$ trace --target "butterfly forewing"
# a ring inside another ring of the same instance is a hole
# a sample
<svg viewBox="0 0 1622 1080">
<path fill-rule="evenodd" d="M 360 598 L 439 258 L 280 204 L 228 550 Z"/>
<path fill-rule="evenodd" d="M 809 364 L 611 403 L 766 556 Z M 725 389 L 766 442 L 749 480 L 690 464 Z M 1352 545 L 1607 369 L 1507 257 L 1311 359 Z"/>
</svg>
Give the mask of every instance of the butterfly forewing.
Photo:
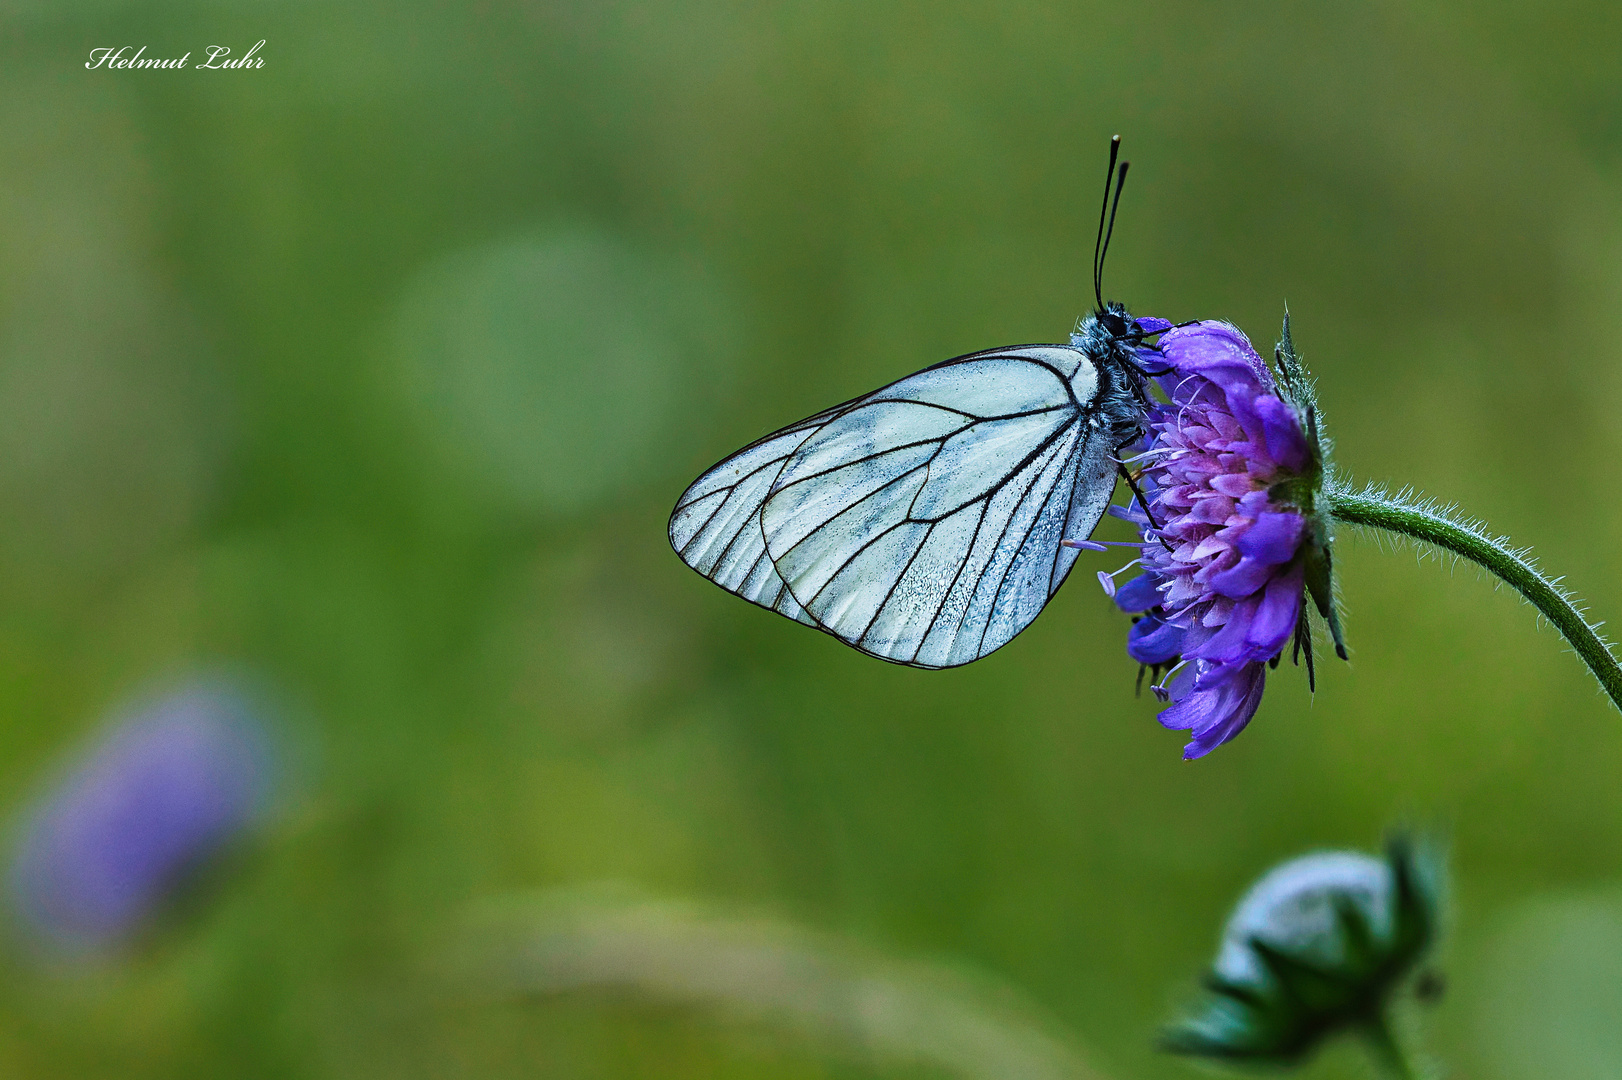
<svg viewBox="0 0 1622 1080">
<path fill-rule="evenodd" d="M 1059 540 L 1090 535 L 1114 490 L 1113 446 L 1094 420 L 1098 383 L 1097 365 L 1078 349 L 1057 344 L 999 349 L 951 360 L 773 434 L 717 465 L 687 489 L 671 518 L 671 541 L 688 565 L 738 595 L 825 630 L 863 651 L 895 662 L 934 668 L 965 664 L 1002 646 L 1032 621 L 1063 581 L 1077 555 Z"/>
</svg>

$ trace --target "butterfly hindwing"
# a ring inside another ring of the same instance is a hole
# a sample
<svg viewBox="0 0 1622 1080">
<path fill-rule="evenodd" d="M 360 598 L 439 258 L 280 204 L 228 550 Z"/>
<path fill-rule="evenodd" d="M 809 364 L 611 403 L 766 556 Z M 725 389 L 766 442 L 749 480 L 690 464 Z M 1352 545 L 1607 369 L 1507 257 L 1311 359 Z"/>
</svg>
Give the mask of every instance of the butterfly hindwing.
<svg viewBox="0 0 1622 1080">
<path fill-rule="evenodd" d="M 688 488 L 676 505 L 668 527 L 672 546 L 689 566 L 734 594 L 811 626 L 817 625 L 787 590 L 765 551 L 759 511 L 783 463 L 828 419 L 848 406 L 837 406 L 763 438 L 713 467 Z"/>
</svg>

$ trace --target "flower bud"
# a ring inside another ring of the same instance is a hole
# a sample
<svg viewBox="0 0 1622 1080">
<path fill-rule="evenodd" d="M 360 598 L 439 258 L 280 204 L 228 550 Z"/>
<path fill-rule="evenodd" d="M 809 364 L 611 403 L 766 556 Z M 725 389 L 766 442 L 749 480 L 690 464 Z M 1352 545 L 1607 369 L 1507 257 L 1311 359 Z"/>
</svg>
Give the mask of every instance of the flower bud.
<svg viewBox="0 0 1622 1080">
<path fill-rule="evenodd" d="M 1417 854 L 1406 838 L 1393 837 L 1383 859 L 1356 852 L 1320 852 L 1288 861 L 1263 876 L 1241 900 L 1225 928 L 1218 957 L 1204 983 L 1210 994 L 1202 1007 L 1163 1033 L 1162 1047 L 1170 1052 L 1212 1058 L 1293 1063 L 1307 1056 L 1324 1038 L 1342 1029 L 1381 1026 L 1390 999 L 1435 939 L 1440 869 L 1435 857 Z"/>
</svg>

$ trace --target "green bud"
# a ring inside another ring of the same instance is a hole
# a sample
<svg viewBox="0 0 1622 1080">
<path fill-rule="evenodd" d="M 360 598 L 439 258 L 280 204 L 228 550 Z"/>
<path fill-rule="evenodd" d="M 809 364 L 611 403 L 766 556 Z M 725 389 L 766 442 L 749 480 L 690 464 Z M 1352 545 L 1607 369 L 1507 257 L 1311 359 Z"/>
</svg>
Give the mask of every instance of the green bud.
<svg viewBox="0 0 1622 1080">
<path fill-rule="evenodd" d="M 1418 853 L 1404 836 L 1389 840 L 1384 859 L 1357 852 L 1321 852 L 1291 860 L 1266 873 L 1241 900 L 1225 928 L 1219 955 L 1203 983 L 1209 993 L 1202 1005 L 1162 1034 L 1161 1046 L 1169 1052 L 1207 1058 L 1288 1064 L 1303 1060 L 1328 1036 L 1343 1030 L 1382 1027 L 1390 999 L 1416 967 L 1435 938 L 1441 871 L 1437 857 Z"/>
</svg>

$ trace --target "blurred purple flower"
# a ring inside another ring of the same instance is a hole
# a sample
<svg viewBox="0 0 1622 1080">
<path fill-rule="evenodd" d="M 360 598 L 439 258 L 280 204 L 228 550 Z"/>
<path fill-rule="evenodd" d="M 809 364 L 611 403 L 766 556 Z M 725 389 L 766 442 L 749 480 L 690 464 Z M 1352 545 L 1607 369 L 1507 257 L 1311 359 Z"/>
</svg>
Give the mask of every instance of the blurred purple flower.
<svg viewBox="0 0 1622 1080">
<path fill-rule="evenodd" d="M 268 801 L 273 771 L 269 747 L 247 698 L 223 679 L 193 682 L 146 707 L 115 721 L 110 730 L 26 821 L 11 875 L 14 900 L 28 929 L 47 944 L 67 952 L 86 952 L 112 945 L 135 929 L 187 876 L 255 821 Z"/>
<path fill-rule="evenodd" d="M 1310 585 L 1339 640 L 1329 603 L 1327 529 L 1312 511 L 1323 470 L 1314 409 L 1286 335 L 1280 351 L 1284 390 L 1238 328 L 1219 322 L 1199 322 L 1167 330 L 1158 341 L 1167 371 L 1159 380 L 1170 401 L 1149 408 L 1141 452 L 1143 505 L 1137 501 L 1114 512 L 1141 528 L 1141 574 L 1114 592 L 1121 609 L 1142 614 L 1129 632 L 1128 653 L 1143 666 L 1172 670 L 1155 692 L 1172 703 L 1158 718 L 1165 727 L 1192 732 L 1183 757 L 1197 759 L 1236 736 L 1254 715 L 1264 691 L 1266 668 L 1293 638 L 1311 662 L 1311 639 L 1304 612 L 1304 586 Z"/>
</svg>

